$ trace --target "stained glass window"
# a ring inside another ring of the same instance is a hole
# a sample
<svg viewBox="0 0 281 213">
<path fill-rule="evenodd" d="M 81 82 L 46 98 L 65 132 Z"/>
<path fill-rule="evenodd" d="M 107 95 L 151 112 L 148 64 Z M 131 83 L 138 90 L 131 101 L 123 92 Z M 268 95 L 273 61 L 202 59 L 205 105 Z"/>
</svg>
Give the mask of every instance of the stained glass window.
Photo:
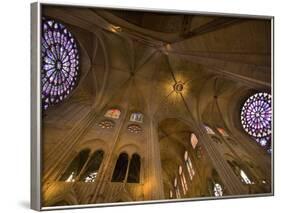
<svg viewBox="0 0 281 213">
<path fill-rule="evenodd" d="M 241 181 L 245 183 L 246 184 L 252 184 L 252 182 L 251 181 L 243 170 L 240 170 Z"/>
<path fill-rule="evenodd" d="M 177 200 L 178 199 L 182 198 L 181 197 L 180 190 L 179 190 L 177 177 L 175 177 L 174 182 L 174 186 Z"/>
<path fill-rule="evenodd" d="M 142 123 L 143 121 L 143 114 L 138 112 L 134 112 L 136 113 L 132 113 L 130 117 L 130 121 Z"/>
<path fill-rule="evenodd" d="M 62 101 L 67 97 L 77 84 L 79 68 L 79 57 L 78 48 L 75 40 L 73 36 L 64 25 L 56 21 L 44 18 L 43 17 L 42 24 L 41 50 L 42 58 L 41 68 L 42 86 L 42 105 L 45 110 L 50 106 Z"/>
<path fill-rule="evenodd" d="M 217 128 L 218 131 L 221 135 L 225 137 L 229 137 L 228 133 L 222 128 Z"/>
<path fill-rule="evenodd" d="M 119 119 L 119 118 L 121 114 L 120 110 L 118 109 L 111 109 L 107 110 L 107 111 L 104 116 L 109 118 L 118 119 Z"/>
<path fill-rule="evenodd" d="M 188 190 L 187 182 L 185 176 L 185 174 L 183 172 L 182 166 L 179 166 L 179 176 L 180 178 L 183 191 L 183 193 L 185 196 Z"/>
<path fill-rule="evenodd" d="M 214 130 L 209 127 L 210 126 L 204 125 L 204 127 L 208 135 L 209 134 L 213 135 L 216 133 L 213 131 Z"/>
<path fill-rule="evenodd" d="M 198 141 L 198 140 L 195 134 L 193 133 L 192 132 L 191 137 L 190 141 L 191 139 L 191 144 L 194 150 L 196 148 Z"/>
<path fill-rule="evenodd" d="M 76 177 L 79 176 L 80 173 L 89 156 L 90 150 L 86 149 L 88 150 L 82 150 L 73 160 L 70 164 L 67 169 L 62 176 L 61 175 L 60 181 L 71 182 L 75 182 Z"/>
<path fill-rule="evenodd" d="M 195 171 L 194 170 L 193 165 L 190 158 L 188 154 L 188 152 L 186 149 L 184 156 L 184 158 L 189 175 L 191 181 L 192 180 L 194 175 L 195 175 Z"/>
<path fill-rule="evenodd" d="M 272 114 L 271 109 L 271 95 L 267 93 L 256 93 L 248 98 L 244 104 L 241 111 L 241 122 L 243 127 L 246 132 L 250 135 L 262 146 L 269 150 L 271 146 L 271 118 Z"/>
<path fill-rule="evenodd" d="M 175 178 L 174 181 L 174 187 L 177 187 L 177 178 Z"/>
<path fill-rule="evenodd" d="M 222 186 L 218 183 L 214 183 L 213 191 L 214 195 L 214 196 L 218 197 L 223 195 L 223 191 Z"/>
<path fill-rule="evenodd" d="M 230 166 L 231 168 L 234 172 L 240 179 L 242 183 L 247 184 L 253 184 L 255 183 L 251 181 L 252 177 L 251 179 L 247 173 L 246 175 L 246 172 L 242 170 L 238 164 L 236 163 L 238 162 L 232 161 L 227 160 L 227 162 Z"/>
<path fill-rule="evenodd" d="M 99 169 L 101 165 L 103 159 L 104 153 L 102 150 L 97 150 L 92 156 L 88 163 L 86 169 L 85 167 L 85 171 L 83 175 L 81 175 L 80 180 L 86 182 L 95 182 L 96 179 L 98 174 Z"/>
<path fill-rule="evenodd" d="M 169 194 L 169 198 L 172 199 L 173 197 L 173 192 L 170 188 Z"/>
</svg>

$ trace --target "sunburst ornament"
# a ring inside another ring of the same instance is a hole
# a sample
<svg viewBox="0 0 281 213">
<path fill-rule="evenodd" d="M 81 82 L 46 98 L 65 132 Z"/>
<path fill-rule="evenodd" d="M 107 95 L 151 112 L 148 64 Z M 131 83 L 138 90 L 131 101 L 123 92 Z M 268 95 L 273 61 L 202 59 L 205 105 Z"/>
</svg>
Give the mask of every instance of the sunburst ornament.
<svg viewBox="0 0 281 213">
<path fill-rule="evenodd" d="M 173 87 L 175 92 L 180 93 L 184 90 L 184 84 L 180 81 L 176 83 L 175 83 Z"/>
</svg>

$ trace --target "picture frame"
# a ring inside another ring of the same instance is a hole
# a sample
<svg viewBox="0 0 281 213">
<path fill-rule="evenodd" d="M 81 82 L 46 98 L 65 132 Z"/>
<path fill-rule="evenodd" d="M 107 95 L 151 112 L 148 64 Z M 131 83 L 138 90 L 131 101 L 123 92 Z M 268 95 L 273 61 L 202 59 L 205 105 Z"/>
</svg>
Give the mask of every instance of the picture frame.
<svg viewBox="0 0 281 213">
<path fill-rule="evenodd" d="M 189 201 L 266 196 L 274 196 L 274 134 L 273 130 L 274 98 L 273 84 L 274 76 L 274 36 L 274 17 L 239 14 L 224 14 L 208 12 L 180 11 L 144 8 L 124 8 L 89 5 L 72 5 L 36 2 L 31 4 L 31 180 L 31 208 L 39 211 L 44 210 Z M 252 112 L 252 103 L 262 102 L 267 108 L 260 107 L 259 111 L 255 112 L 256 126 L 250 126 L 254 121 L 248 118 Z M 233 113 L 229 115 L 220 111 L 225 99 L 229 101 L 233 98 L 234 106 L 229 106 Z M 203 99 L 204 110 L 200 114 L 198 110 L 201 106 L 195 95 Z M 204 92 L 212 96 L 210 103 L 204 104 Z M 123 79 L 129 79 L 130 85 L 125 88 L 121 87 Z M 149 62 L 155 53 L 159 55 L 157 60 Z M 181 160 L 174 156 L 177 151 Z M 55 74 L 59 71 L 67 75 Z M 239 90 L 243 95 L 236 95 Z M 257 155 L 261 158 L 256 163 Z M 226 92 L 233 92 L 232 96 Z"/>
</svg>

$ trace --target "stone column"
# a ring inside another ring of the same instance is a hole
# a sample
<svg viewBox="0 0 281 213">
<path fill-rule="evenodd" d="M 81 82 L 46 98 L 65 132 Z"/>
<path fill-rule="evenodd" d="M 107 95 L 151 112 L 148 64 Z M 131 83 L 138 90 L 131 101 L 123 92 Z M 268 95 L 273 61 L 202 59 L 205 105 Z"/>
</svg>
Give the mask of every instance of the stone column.
<svg viewBox="0 0 281 213">
<path fill-rule="evenodd" d="M 235 174 L 231 168 L 217 149 L 215 148 L 214 143 L 210 137 L 200 129 L 200 133 L 199 137 L 201 141 L 201 143 L 204 147 L 205 148 L 214 167 L 218 173 L 224 185 L 227 189 L 227 190 L 230 195 L 234 195 L 247 194 L 248 192 L 247 188 L 243 185 L 239 179 Z"/>
<path fill-rule="evenodd" d="M 272 173 L 271 175 L 272 169 L 272 162 L 271 155 L 269 154 L 264 150 L 252 139 L 248 137 L 247 137 L 238 131 L 234 130 L 236 131 L 232 131 L 234 140 L 236 140 L 240 142 L 239 144 L 242 148 L 246 150 L 247 153 L 251 153 L 251 156 L 254 156 L 255 164 L 259 166 L 261 168 L 265 175 L 268 180 L 271 180 Z"/>
<path fill-rule="evenodd" d="M 164 192 L 162 176 L 162 171 L 160 153 L 160 149 L 158 137 L 158 123 L 157 123 L 152 115 L 149 116 L 149 122 L 147 130 L 146 156 L 145 167 L 146 174 L 144 178 L 144 195 L 146 200 L 157 200 L 164 199 Z"/>
<path fill-rule="evenodd" d="M 235 174 L 223 157 L 214 145 L 214 143 L 209 136 L 205 133 L 205 129 L 202 128 L 202 124 L 201 126 L 194 117 L 190 110 L 190 107 L 182 96 L 184 104 L 185 104 L 187 112 L 191 117 L 194 123 L 194 127 L 197 131 L 199 135 L 199 141 L 200 139 L 202 145 L 206 150 L 210 159 L 211 160 L 214 167 L 218 173 L 223 183 L 227 189 L 230 195 L 234 195 L 247 194 L 248 192 L 239 179 Z"/>
</svg>

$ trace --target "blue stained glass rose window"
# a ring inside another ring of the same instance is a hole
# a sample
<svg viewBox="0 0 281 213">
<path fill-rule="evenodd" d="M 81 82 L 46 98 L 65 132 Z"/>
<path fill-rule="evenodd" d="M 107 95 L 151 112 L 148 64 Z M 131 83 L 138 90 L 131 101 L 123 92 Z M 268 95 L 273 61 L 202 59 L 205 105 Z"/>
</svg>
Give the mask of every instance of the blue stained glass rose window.
<svg viewBox="0 0 281 213">
<path fill-rule="evenodd" d="M 272 117 L 271 104 L 271 95 L 267 93 L 256 93 L 248 98 L 244 104 L 241 111 L 241 122 L 243 127 L 245 131 L 255 139 L 261 146 L 265 147 L 270 145 L 271 137 L 271 121 Z"/>
<path fill-rule="evenodd" d="M 45 110 L 50 106 L 60 102 L 66 98 L 75 87 L 77 83 L 78 78 L 79 66 L 79 57 L 78 48 L 75 40 L 72 35 L 64 25 L 56 21 L 45 18 L 42 19 L 41 53 L 42 55 L 41 69 L 42 97 L 42 105 Z"/>
</svg>

